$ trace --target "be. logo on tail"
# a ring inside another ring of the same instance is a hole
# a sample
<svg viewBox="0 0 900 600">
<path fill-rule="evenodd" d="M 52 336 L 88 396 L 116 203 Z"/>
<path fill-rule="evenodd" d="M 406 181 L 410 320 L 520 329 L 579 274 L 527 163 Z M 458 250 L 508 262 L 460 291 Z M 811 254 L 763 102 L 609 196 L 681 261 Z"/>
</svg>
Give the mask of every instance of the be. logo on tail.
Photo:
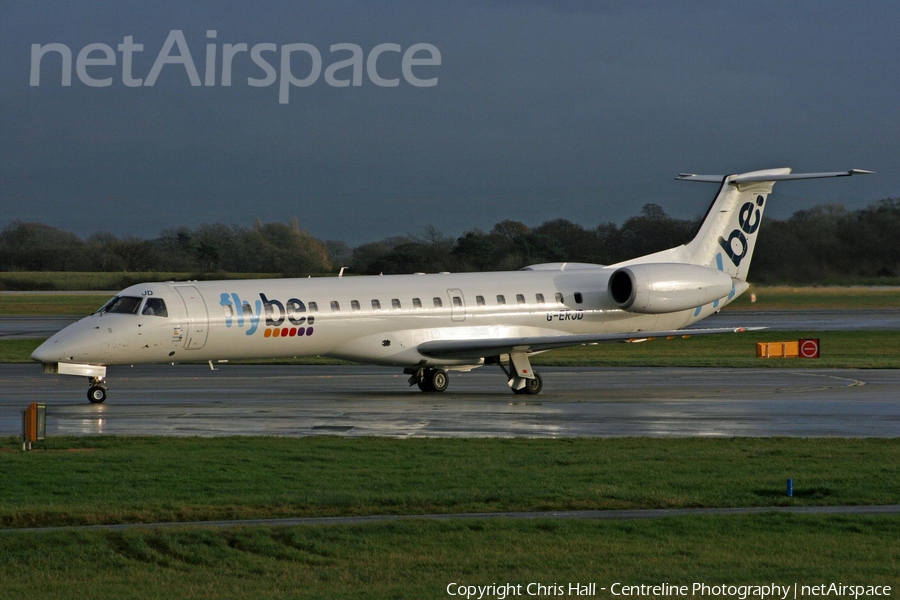
<svg viewBox="0 0 900 600">
<path fill-rule="evenodd" d="M 739 228 L 734 229 L 729 235 L 727 240 L 720 235 L 718 242 L 735 266 L 739 266 L 742 259 L 746 256 L 748 249 L 748 243 L 747 236 L 754 234 L 759 227 L 761 218 L 760 208 L 764 202 L 764 197 L 760 194 L 756 199 L 756 206 L 751 202 L 747 202 L 741 207 L 738 217 Z"/>
</svg>

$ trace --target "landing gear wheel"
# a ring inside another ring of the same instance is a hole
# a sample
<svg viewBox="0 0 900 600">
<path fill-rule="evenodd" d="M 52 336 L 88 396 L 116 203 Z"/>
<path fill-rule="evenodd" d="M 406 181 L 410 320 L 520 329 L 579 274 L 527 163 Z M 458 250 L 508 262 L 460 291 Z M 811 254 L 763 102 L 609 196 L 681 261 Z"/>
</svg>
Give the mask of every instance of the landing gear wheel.
<svg viewBox="0 0 900 600">
<path fill-rule="evenodd" d="M 91 403 L 96 404 L 102 403 L 106 400 L 107 396 L 107 389 L 99 385 L 94 385 L 89 388 L 87 395 L 88 398 Z"/>
<path fill-rule="evenodd" d="M 535 372 L 533 379 L 527 379 L 524 387 L 519 392 L 530 395 L 536 395 L 540 393 L 542 389 L 542 380 L 541 375 Z"/>
<path fill-rule="evenodd" d="M 530 395 L 536 395 L 540 393 L 542 389 L 542 380 L 541 375 L 535 372 L 533 379 L 525 379 L 525 383 L 524 387 L 517 389 L 512 388 L 512 392 L 517 395 L 521 395 L 525 394 Z"/>
<path fill-rule="evenodd" d="M 443 392 L 448 388 L 449 382 L 449 377 L 446 371 L 440 370 L 434 370 L 429 373 L 426 376 L 429 382 L 430 386 L 434 392 Z"/>
<path fill-rule="evenodd" d="M 421 391 L 427 393 L 442 392 L 447 389 L 449 382 L 449 377 L 446 371 L 431 368 L 422 370 L 419 380 L 415 381 Z"/>
</svg>

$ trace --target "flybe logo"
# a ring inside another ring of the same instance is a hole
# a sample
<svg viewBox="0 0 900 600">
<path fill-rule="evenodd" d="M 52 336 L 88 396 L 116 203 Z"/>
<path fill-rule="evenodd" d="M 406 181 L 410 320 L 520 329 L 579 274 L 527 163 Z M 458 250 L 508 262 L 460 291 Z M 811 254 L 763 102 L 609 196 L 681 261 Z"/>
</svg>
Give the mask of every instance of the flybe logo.
<svg viewBox="0 0 900 600">
<path fill-rule="evenodd" d="M 756 206 L 751 202 L 746 202 L 741 208 L 738 217 L 739 228 L 734 229 L 729 235 L 727 240 L 720 236 L 718 242 L 735 266 L 739 266 L 748 251 L 748 241 L 747 236 L 754 234 L 760 225 L 761 215 L 760 208 L 764 202 L 764 197 L 760 194 L 756 199 Z"/>
<path fill-rule="evenodd" d="M 252 335 L 258 331 L 262 315 L 265 314 L 265 322 L 264 337 L 292 337 L 309 336 L 313 334 L 314 316 L 306 316 L 306 307 L 302 301 L 293 297 L 284 302 L 275 299 L 269 300 L 265 294 L 259 293 L 259 299 L 253 300 L 252 306 L 249 300 L 242 300 L 237 293 L 220 293 L 220 302 L 225 314 L 225 324 L 227 328 L 235 327 L 242 328 L 247 327 L 245 335 Z"/>
</svg>

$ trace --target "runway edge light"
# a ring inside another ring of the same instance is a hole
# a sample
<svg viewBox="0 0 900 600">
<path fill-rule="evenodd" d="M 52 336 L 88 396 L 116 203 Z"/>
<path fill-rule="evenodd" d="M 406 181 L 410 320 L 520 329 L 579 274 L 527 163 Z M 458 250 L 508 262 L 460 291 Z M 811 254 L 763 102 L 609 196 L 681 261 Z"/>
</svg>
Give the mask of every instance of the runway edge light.
<svg viewBox="0 0 900 600">
<path fill-rule="evenodd" d="M 33 443 L 45 440 L 46 428 L 46 404 L 32 403 L 23 413 L 23 451 L 31 451 Z"/>
</svg>

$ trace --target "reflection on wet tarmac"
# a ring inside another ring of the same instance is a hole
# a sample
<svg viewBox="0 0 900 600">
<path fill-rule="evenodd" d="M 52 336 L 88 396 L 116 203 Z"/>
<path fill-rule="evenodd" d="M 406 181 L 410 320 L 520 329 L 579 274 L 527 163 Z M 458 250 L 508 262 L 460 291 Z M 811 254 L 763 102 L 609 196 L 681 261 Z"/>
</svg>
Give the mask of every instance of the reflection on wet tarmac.
<svg viewBox="0 0 900 600">
<path fill-rule="evenodd" d="M 452 373 L 450 390 L 443 394 L 425 394 L 407 386 L 406 377 L 391 369 L 364 367 L 221 366 L 216 372 L 199 365 L 169 365 L 110 368 L 110 395 L 105 405 L 90 405 L 85 398 L 87 383 L 80 378 L 43 375 L 37 365 L 0 365 L 0 435 L 19 435 L 22 409 L 35 400 L 48 404 L 48 435 L 162 435 L 185 436 L 256 435 L 302 436 L 306 435 L 472 437 L 668 436 L 900 436 L 900 370 L 832 370 L 640 368 L 544 368 L 544 393 L 528 400 L 510 394 L 499 369 L 485 368 L 462 374 Z"/>
</svg>

